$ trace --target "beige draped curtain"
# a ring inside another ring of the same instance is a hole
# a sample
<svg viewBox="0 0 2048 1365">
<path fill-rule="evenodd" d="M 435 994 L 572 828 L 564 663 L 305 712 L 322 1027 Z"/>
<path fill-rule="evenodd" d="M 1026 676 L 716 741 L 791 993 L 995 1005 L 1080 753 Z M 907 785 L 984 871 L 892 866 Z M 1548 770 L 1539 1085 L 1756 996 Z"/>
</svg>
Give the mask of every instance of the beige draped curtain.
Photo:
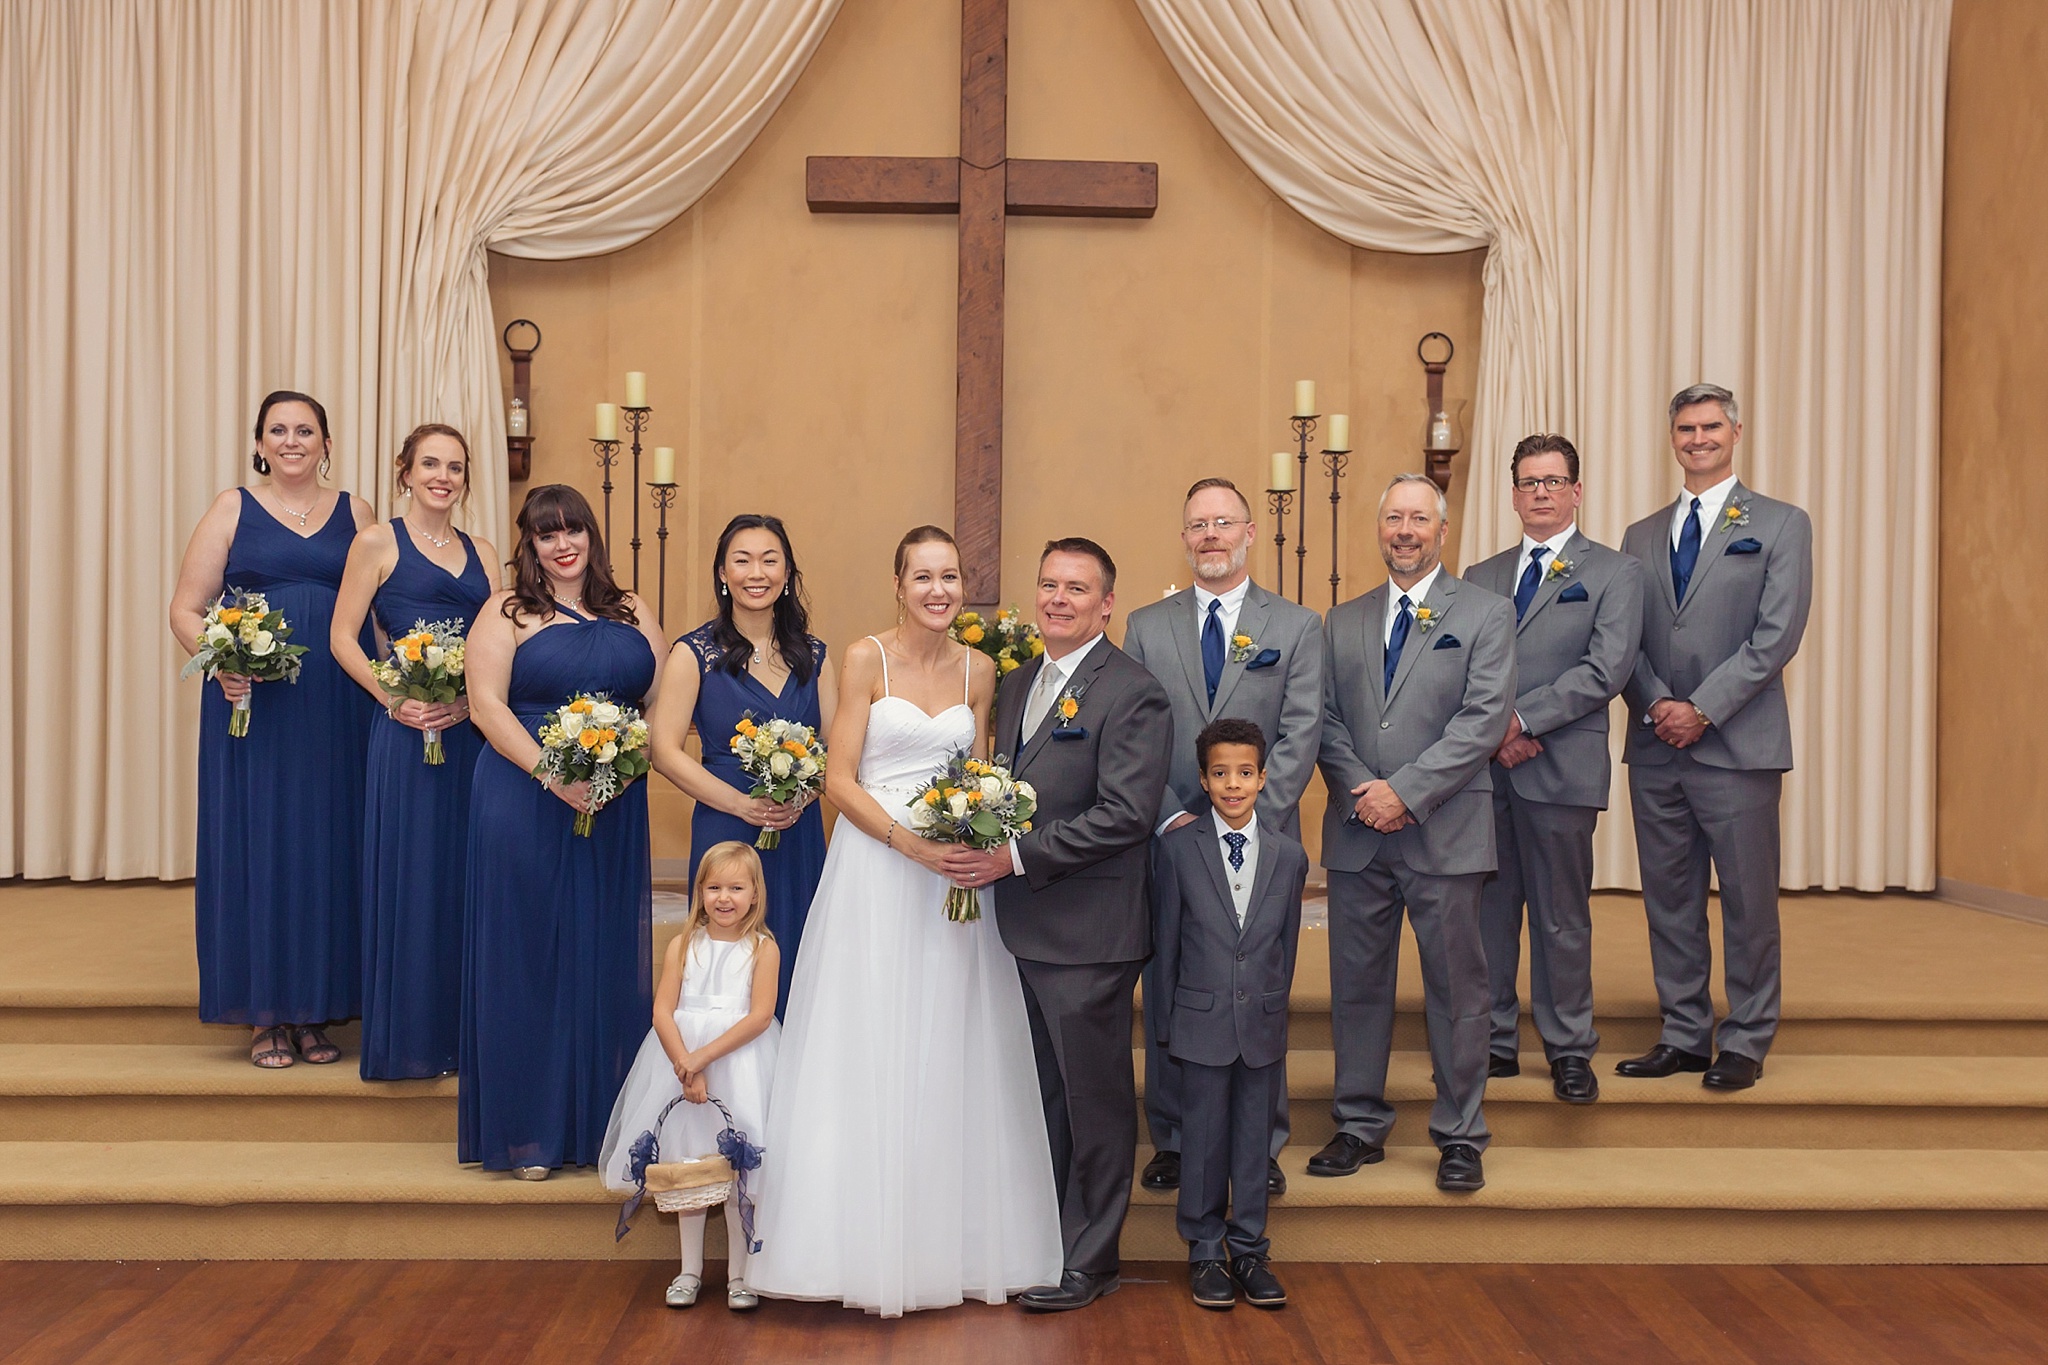
<svg viewBox="0 0 2048 1365">
<path fill-rule="evenodd" d="M 764 126 L 816 48 L 839 0 L 340 0 L 223 4 L 214 0 L 0 1 L 0 471 L 6 479 L 7 554 L 0 556 L 0 628 L 10 647 L 1 677 L 0 876 L 184 877 L 192 868 L 197 702 L 164 623 L 168 590 L 190 529 L 218 489 L 248 480 L 254 404 L 269 388 L 302 388 L 325 401 L 335 432 L 334 482 L 389 510 L 389 460 L 404 432 L 423 420 L 451 421 L 469 435 L 476 459 L 470 521 L 495 536 L 506 519 L 502 404 L 485 250 L 546 258 L 602 253 L 634 243 L 698 200 Z"/>
<path fill-rule="evenodd" d="M 1488 248 L 1471 477 L 1459 494 L 1463 562 L 1491 554 L 1520 534 L 1506 495 L 1506 458 L 1520 435 L 1550 429 L 1571 435 L 1587 458 L 1585 530 L 1606 543 L 1677 493 L 1663 406 L 1680 386 L 1703 379 L 1728 384 L 1742 398 L 1746 431 L 1737 471 L 1759 490 L 1806 506 L 1816 525 L 1816 601 L 1803 649 L 1788 675 L 1798 766 L 1785 787 L 1783 882 L 1789 887 L 1932 889 L 1940 228 L 1948 0 L 1136 0 L 1167 55 L 1218 130 L 1264 182 L 1311 221 L 1358 247 L 1416 253 Z M 1596 850 L 1600 885 L 1635 887 L 1638 875 L 1626 816 L 1603 820 Z M 1616 765 L 1615 810 L 1626 812 L 1625 780 Z"/>
</svg>

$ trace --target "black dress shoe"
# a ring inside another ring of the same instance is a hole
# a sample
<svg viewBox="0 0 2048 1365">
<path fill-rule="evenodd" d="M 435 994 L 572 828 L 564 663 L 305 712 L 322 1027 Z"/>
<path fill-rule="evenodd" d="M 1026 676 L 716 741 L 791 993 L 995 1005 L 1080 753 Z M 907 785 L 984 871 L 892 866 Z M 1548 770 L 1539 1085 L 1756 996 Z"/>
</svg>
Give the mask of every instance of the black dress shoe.
<svg viewBox="0 0 2048 1365">
<path fill-rule="evenodd" d="M 1339 1133 L 1307 1162 L 1307 1172 L 1312 1175 L 1328 1177 L 1346 1176 L 1355 1173 L 1361 1166 L 1383 1161 L 1385 1154 L 1382 1146 L 1368 1144 L 1361 1139 L 1347 1133 Z"/>
<path fill-rule="evenodd" d="M 1485 1183 L 1480 1152 L 1470 1144 L 1454 1143 L 1446 1146 L 1441 1150 L 1436 1182 L 1438 1189 L 1451 1192 L 1470 1192 L 1482 1189 Z"/>
<path fill-rule="evenodd" d="M 1574 1056 L 1559 1057 L 1551 1063 L 1554 1093 L 1559 1100 L 1574 1104 L 1590 1104 L 1598 1099 L 1599 1089 L 1596 1077 L 1587 1059 Z"/>
<path fill-rule="evenodd" d="M 1190 1266 L 1190 1277 L 1193 1299 L 1198 1306 L 1218 1310 L 1228 1310 L 1235 1306 L 1236 1288 L 1225 1262 L 1213 1259 L 1193 1261 Z"/>
<path fill-rule="evenodd" d="M 1234 1258 L 1230 1265 L 1230 1272 L 1242 1289 L 1246 1301 L 1259 1308 L 1273 1309 L 1286 1306 L 1287 1298 L 1284 1288 L 1270 1269 L 1267 1256 L 1247 1253 Z"/>
<path fill-rule="evenodd" d="M 1701 1082 L 1705 1088 L 1725 1091 L 1736 1091 L 1753 1087 L 1762 1074 L 1762 1064 L 1745 1056 L 1723 1050 L 1704 1075 Z"/>
<path fill-rule="evenodd" d="M 1114 1292 L 1121 1286 L 1118 1272 L 1095 1274 L 1067 1269 L 1057 1285 L 1032 1288 L 1019 1295 L 1017 1300 L 1022 1307 L 1038 1311 L 1066 1311 L 1086 1307 L 1100 1297 Z"/>
<path fill-rule="evenodd" d="M 1270 1157 L 1267 1178 L 1267 1190 L 1269 1198 L 1284 1195 L 1287 1188 L 1286 1178 L 1276 1159 Z"/>
<path fill-rule="evenodd" d="M 1519 1076 L 1521 1071 L 1518 1054 L 1493 1052 L 1489 1054 L 1488 1073 L 1489 1079 Z"/>
<path fill-rule="evenodd" d="M 1145 1189 L 1157 1191 L 1177 1190 L 1181 1179 L 1181 1157 L 1177 1151 L 1159 1150 L 1146 1165 L 1141 1176 L 1141 1184 Z"/>
<path fill-rule="evenodd" d="M 1706 1055 L 1688 1052 L 1660 1043 L 1641 1056 L 1624 1060 L 1616 1065 L 1615 1070 L 1618 1075 L 1641 1078 L 1661 1078 L 1684 1072 L 1693 1073 L 1704 1072 L 1709 1068 L 1710 1060 Z"/>
</svg>

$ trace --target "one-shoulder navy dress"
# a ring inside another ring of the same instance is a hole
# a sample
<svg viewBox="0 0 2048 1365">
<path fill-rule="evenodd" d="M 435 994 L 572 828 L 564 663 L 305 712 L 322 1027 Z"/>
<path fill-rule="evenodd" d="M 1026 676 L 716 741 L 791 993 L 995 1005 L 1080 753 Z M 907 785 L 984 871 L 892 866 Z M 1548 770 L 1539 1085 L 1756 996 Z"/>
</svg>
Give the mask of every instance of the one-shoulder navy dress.
<svg viewBox="0 0 2048 1365">
<path fill-rule="evenodd" d="M 460 1063 L 458 1160 L 491 1170 L 597 1164 L 613 1103 L 651 1019 L 651 868 L 646 783 L 638 780 L 597 814 L 589 837 L 573 833 L 574 810 L 489 746 L 477 762 L 471 806 Z M 606 691 L 617 702 L 638 705 L 653 684 L 657 661 L 644 635 L 633 626 L 556 607 L 558 621 L 527 637 L 513 657 L 508 704 L 536 737 L 543 717 L 579 692 Z"/>
<path fill-rule="evenodd" d="M 363 860 L 363 981 L 361 1074 L 364 1079 L 424 1078 L 457 1070 L 461 1010 L 462 939 L 469 810 L 476 763 L 485 742 L 468 721 L 442 731 L 443 765 L 424 763 L 424 734 L 378 711 L 373 721 L 369 745 Z M 461 575 L 451 573 L 422 554 L 401 518 L 392 519 L 398 561 L 373 598 L 372 611 L 387 640 L 404 636 L 419 622 L 456 621 L 465 634 L 493 587 L 469 537 L 458 532 L 467 557 Z"/>
<path fill-rule="evenodd" d="M 714 642 L 710 622 L 681 637 L 696 657 L 701 678 L 694 716 L 705 769 L 740 792 L 754 786 L 728 745 L 740 718 L 750 714 L 755 720 L 784 719 L 809 726 L 823 739 L 819 681 L 826 657 L 825 643 L 811 639 L 813 671 L 809 682 L 798 683 L 793 673 L 785 679 L 780 695 L 772 692 L 749 672 L 730 673 L 717 665 L 723 654 Z M 827 848 L 820 807 L 814 802 L 783 834 L 777 848 L 760 851 L 765 881 L 767 924 L 780 950 L 780 980 L 775 1014 L 783 1018 L 804 925 L 822 873 Z M 719 842 L 731 840 L 752 845 L 760 834 L 758 827 L 699 802 L 692 816 L 689 880 L 692 887 L 704 852 Z"/>
<path fill-rule="evenodd" d="M 292 629 L 289 643 L 307 647 L 298 681 L 253 684 L 248 735 L 229 736 L 230 705 L 210 680 L 202 701 L 195 884 L 195 922 L 202 1020 L 262 1027 L 350 1019 L 360 1011 L 360 871 L 365 754 L 374 703 L 334 662 L 329 646 L 329 625 L 355 528 L 347 494 L 340 495 L 328 520 L 310 537 L 286 528 L 244 488 L 223 585 L 263 593 Z"/>
</svg>

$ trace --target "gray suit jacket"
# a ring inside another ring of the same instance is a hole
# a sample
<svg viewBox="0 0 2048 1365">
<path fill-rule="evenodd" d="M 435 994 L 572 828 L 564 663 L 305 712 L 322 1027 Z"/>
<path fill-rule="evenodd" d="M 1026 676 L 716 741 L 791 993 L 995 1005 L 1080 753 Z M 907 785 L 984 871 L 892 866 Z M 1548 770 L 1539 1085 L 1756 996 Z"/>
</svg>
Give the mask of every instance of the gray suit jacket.
<svg viewBox="0 0 2048 1365">
<path fill-rule="evenodd" d="M 1200 784 L 1195 739 L 1209 721 L 1225 716 L 1253 720 L 1268 739 L 1267 784 L 1257 807 L 1261 821 L 1299 836 L 1298 804 L 1315 770 L 1322 715 L 1323 637 L 1319 615 L 1251 583 L 1234 630 L 1252 639 L 1246 660 L 1232 662 L 1228 651 L 1213 706 L 1209 701 L 1204 676 L 1196 595 L 1193 587 L 1132 612 L 1126 623 L 1124 650 L 1154 674 L 1172 703 L 1176 739 L 1160 819 L 1185 810 L 1204 814 L 1209 807 Z"/>
<path fill-rule="evenodd" d="M 1289 995 L 1296 962 L 1303 892 L 1309 864 L 1302 844 L 1260 818 L 1257 863 L 1244 925 L 1239 929 L 1213 817 L 1205 813 L 1199 821 L 1161 836 L 1157 852 L 1154 902 L 1158 933 L 1155 973 L 1159 991 L 1173 1002 L 1170 1010 L 1156 1010 L 1155 1036 L 1174 1058 L 1219 1067 L 1241 1059 L 1253 1067 L 1275 1064 L 1286 1055 Z"/>
<path fill-rule="evenodd" d="M 1528 732 L 1541 741 L 1544 752 L 1512 769 L 1497 769 L 1494 782 L 1508 781 L 1523 800 L 1606 809 L 1610 789 L 1609 704 L 1621 690 L 1636 663 L 1642 624 L 1642 569 L 1638 560 L 1593 542 L 1575 529 L 1560 556 L 1571 565 L 1564 577 L 1545 577 L 1516 628 L 1518 694 L 1513 705 Z M 1468 570 L 1465 580 L 1511 599 L 1527 565 L 1520 543 Z"/>
<path fill-rule="evenodd" d="M 1676 601 L 1670 568 L 1673 503 L 1628 528 L 1622 549 L 1642 562 L 1647 578 L 1641 647 L 1624 694 L 1630 713 L 1623 761 L 1631 763 L 1666 764 L 1676 752 L 1642 722 L 1650 706 L 1666 697 L 1692 702 L 1710 719 L 1709 729 L 1688 752 L 1700 763 L 1724 769 L 1788 771 L 1794 766 L 1788 711 L 1781 674 L 1800 646 L 1812 599 L 1812 525 L 1804 510 L 1756 493 L 1737 482 L 1717 526 L 1707 528 L 1684 602 Z M 1747 523 L 1731 525 L 1725 512 L 1738 507 Z"/>
<path fill-rule="evenodd" d="M 1489 872 L 1497 867 L 1489 763 L 1506 732 L 1515 685 L 1513 604 L 1443 572 L 1424 601 L 1436 618 L 1428 630 L 1412 627 L 1389 692 L 1382 692 L 1385 651 L 1383 624 L 1389 583 L 1332 609 L 1327 617 L 1325 710 L 1319 760 L 1330 792 L 1323 828 L 1323 866 L 1337 871 L 1362 871 L 1388 838 L 1411 867 L 1429 876 Z M 1377 778 L 1388 781 L 1416 823 L 1387 836 L 1355 820 L 1352 788 Z"/>
<path fill-rule="evenodd" d="M 1055 964 L 1142 962 L 1151 952 L 1148 894 L 1149 848 L 1174 738 L 1170 704 L 1152 675 L 1106 639 L 1096 645 L 1069 686 L 1078 693 L 1079 711 L 1070 723 L 1062 724 L 1055 705 L 1034 734 L 1017 746 L 1024 707 L 1043 659 L 1035 660 L 1012 673 L 999 693 L 994 746 L 998 754 L 1017 749 L 1011 772 L 1034 787 L 1039 802 L 1033 828 L 1017 840 L 1025 876 L 1004 878 L 996 884 L 998 926 L 1005 946 L 1016 958 Z"/>
</svg>

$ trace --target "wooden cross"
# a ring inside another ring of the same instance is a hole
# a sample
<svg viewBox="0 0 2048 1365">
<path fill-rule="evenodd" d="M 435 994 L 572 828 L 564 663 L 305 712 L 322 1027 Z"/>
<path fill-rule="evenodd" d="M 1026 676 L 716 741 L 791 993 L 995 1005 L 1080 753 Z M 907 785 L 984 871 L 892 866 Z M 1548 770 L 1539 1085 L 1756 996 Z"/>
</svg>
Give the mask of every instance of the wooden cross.
<svg viewBox="0 0 2048 1365">
<path fill-rule="evenodd" d="M 967 601 L 978 606 L 1000 602 L 1005 224 L 1009 215 L 1150 218 L 1157 205 L 1157 163 L 1026 160 L 1006 156 L 1007 0 L 962 0 L 961 132 L 958 157 L 808 157 L 805 195 L 813 213 L 958 213 L 960 222 L 958 257 L 955 535 L 960 545 Z"/>
</svg>

